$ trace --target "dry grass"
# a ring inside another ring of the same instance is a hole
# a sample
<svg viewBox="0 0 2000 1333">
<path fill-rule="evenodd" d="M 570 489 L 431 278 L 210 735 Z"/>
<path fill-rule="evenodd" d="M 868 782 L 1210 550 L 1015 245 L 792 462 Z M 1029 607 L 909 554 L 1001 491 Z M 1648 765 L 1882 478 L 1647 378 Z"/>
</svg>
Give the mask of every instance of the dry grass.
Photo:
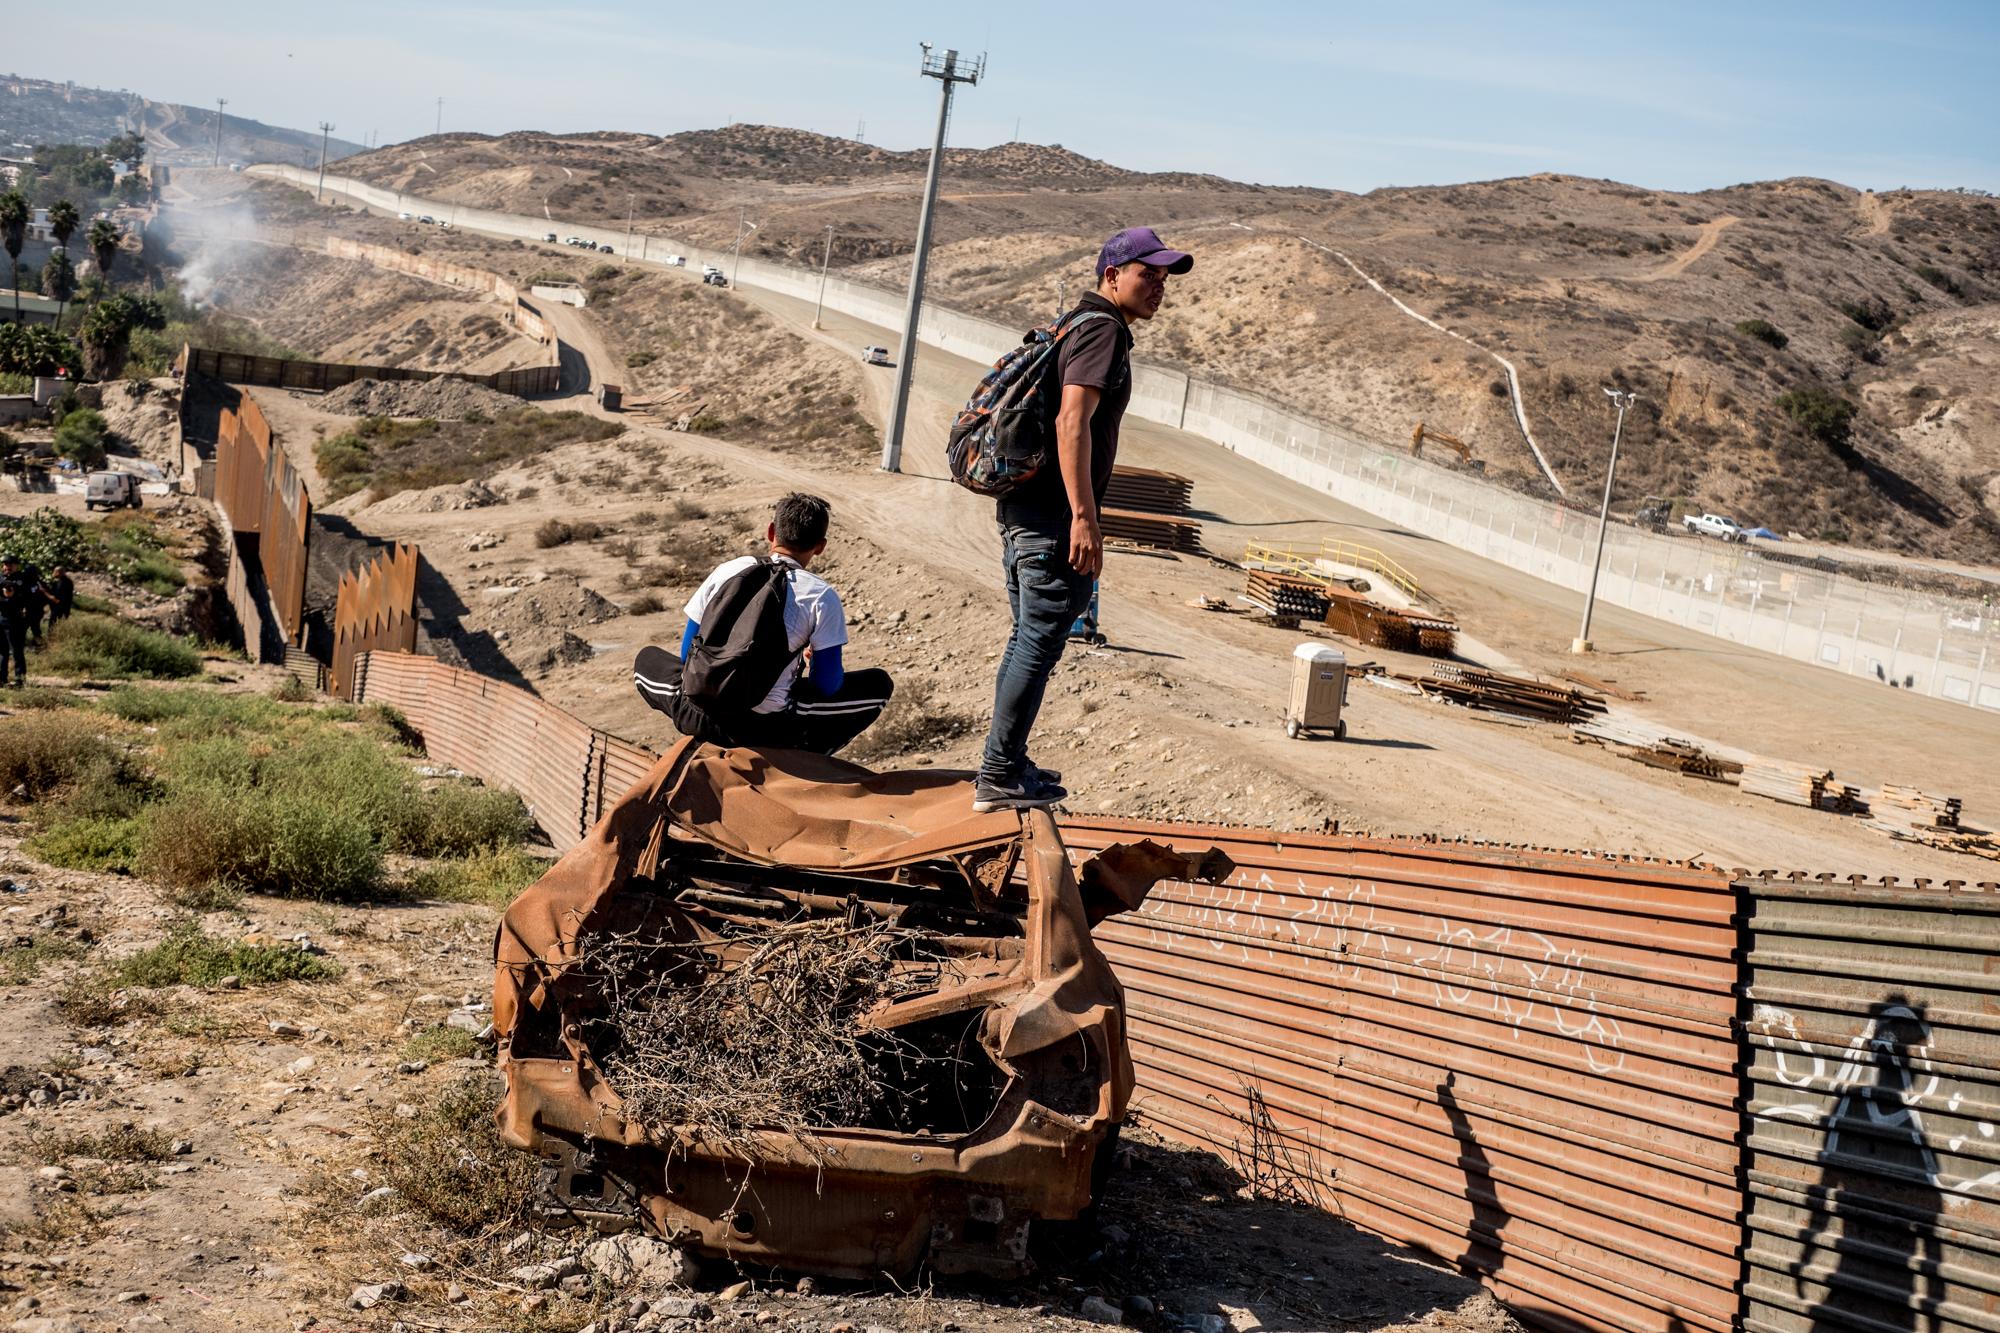
<svg viewBox="0 0 2000 1333">
<path fill-rule="evenodd" d="M 697 944 L 647 943 L 631 935 L 598 943 L 583 964 L 597 972 L 607 1008 L 592 1045 L 608 1051 L 606 1072 L 633 1117 L 651 1126 L 680 1128 L 707 1141 L 745 1149 L 750 1132 L 764 1128 L 790 1133 L 809 1145 L 813 1128 L 862 1122 L 876 1102 L 890 1093 L 879 1056 L 868 1049 L 883 1036 L 863 1020 L 877 1003 L 939 986 L 946 966 L 897 967 L 920 936 L 882 922 L 848 926 L 844 920 L 795 921 L 749 931 L 731 941 L 746 952 L 734 965 L 722 965 L 715 951 Z"/>
</svg>

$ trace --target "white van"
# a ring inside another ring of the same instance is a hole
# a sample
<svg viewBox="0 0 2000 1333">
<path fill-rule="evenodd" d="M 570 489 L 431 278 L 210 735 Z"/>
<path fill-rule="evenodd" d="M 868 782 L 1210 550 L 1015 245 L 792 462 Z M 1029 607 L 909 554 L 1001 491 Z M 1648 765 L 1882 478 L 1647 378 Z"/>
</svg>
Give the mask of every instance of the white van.
<svg viewBox="0 0 2000 1333">
<path fill-rule="evenodd" d="M 671 254 L 664 257 L 662 263 L 666 266 L 680 268 L 686 267 L 686 260 L 684 256 L 675 254 Z"/>
<path fill-rule="evenodd" d="M 127 507 L 136 509 L 142 507 L 139 476 L 131 473 L 118 471 L 100 471 L 90 473 L 87 480 L 86 511 L 102 507 L 107 509 Z"/>
<path fill-rule="evenodd" d="M 704 264 L 702 271 L 702 275 L 705 279 L 709 277 L 722 275 L 723 271 L 720 267 L 712 264 Z"/>
</svg>

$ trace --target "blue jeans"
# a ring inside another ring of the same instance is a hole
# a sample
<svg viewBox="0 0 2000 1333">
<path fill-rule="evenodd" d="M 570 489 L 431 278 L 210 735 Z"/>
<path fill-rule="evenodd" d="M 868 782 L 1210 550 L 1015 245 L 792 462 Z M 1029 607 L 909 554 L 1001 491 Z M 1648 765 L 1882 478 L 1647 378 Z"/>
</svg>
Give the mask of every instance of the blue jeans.
<svg viewBox="0 0 2000 1333">
<path fill-rule="evenodd" d="M 1029 528 L 1002 521 L 1003 561 L 1013 626 L 997 672 L 993 717 L 979 774 L 982 780 L 1007 785 L 1019 783 L 1027 767 L 1027 739 L 1039 712 L 1050 675 L 1063 654 L 1073 622 L 1089 603 L 1093 579 L 1072 569 L 1067 558 L 1067 534 L 1054 535 L 1045 527 Z"/>
</svg>

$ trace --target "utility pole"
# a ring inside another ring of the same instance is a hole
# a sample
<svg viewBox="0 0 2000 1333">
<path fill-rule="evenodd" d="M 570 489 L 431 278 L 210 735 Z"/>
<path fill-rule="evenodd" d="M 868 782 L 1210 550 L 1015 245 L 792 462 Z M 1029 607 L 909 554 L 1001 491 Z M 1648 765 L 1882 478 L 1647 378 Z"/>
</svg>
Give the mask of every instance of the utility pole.
<svg viewBox="0 0 2000 1333">
<path fill-rule="evenodd" d="M 633 217 L 636 193 L 628 193 L 628 217 L 625 238 L 624 249 L 621 262 L 628 265 L 630 260 L 630 244 L 633 226 Z"/>
<path fill-rule="evenodd" d="M 920 75 L 940 80 L 940 107 L 933 150 L 927 173 L 914 255 L 910 287 L 898 358 L 895 395 L 881 461 L 882 471 L 899 472 L 914 364 L 928 250 L 933 226 L 936 197 L 955 86 L 960 83 L 975 85 L 983 74 L 985 58 L 983 54 L 975 61 L 961 65 L 957 50 L 948 49 L 940 56 L 934 56 L 929 43 L 923 43 Z"/>
<path fill-rule="evenodd" d="M 758 224 L 747 223 L 747 208 L 742 208 L 739 215 L 739 230 L 735 242 L 732 247 L 732 263 L 729 281 L 732 288 L 737 286 L 737 276 L 740 265 L 740 248 L 745 237 L 748 233 L 758 229 Z"/>
<path fill-rule="evenodd" d="M 1627 411 L 1638 399 L 1637 391 L 1622 391 L 1605 387 L 1604 392 L 1617 407 L 1617 420 L 1600 511 L 1600 522 L 1591 578 L 1579 636 L 1572 644 L 1572 653 L 1585 654 L 1593 651 L 1590 635 L 1593 611 L 1605 543 L 1609 504 L 1622 432 L 1622 424 Z"/>
<path fill-rule="evenodd" d="M 218 97 L 215 130 L 215 165 L 219 167 L 221 160 L 223 109 L 227 104 L 227 99 Z"/>
<path fill-rule="evenodd" d="M 442 107 L 445 99 L 441 96 L 436 99 L 436 121 L 434 129 L 434 135 L 441 135 Z"/>
<path fill-rule="evenodd" d="M 816 330 L 821 328 L 821 316 L 823 309 L 828 267 L 830 260 L 831 245 L 834 237 L 834 227 L 829 223 L 824 229 L 826 233 L 825 253 L 823 259 L 821 280 L 812 327 Z"/>
<path fill-rule="evenodd" d="M 319 165 L 318 184 L 316 191 L 316 202 L 323 202 L 324 180 L 327 158 L 328 135 L 334 126 L 329 122 L 320 122 L 318 127 L 322 130 L 322 146 Z"/>
</svg>

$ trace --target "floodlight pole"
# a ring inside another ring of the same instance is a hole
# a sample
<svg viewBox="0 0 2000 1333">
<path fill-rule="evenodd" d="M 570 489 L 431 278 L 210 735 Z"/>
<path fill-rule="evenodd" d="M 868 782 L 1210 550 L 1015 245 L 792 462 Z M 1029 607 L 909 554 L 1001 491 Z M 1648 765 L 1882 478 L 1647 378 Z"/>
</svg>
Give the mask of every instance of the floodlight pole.
<svg viewBox="0 0 2000 1333">
<path fill-rule="evenodd" d="M 227 104 L 227 98 L 218 98 L 215 128 L 215 166 L 220 167 L 223 128 L 223 110 Z"/>
<path fill-rule="evenodd" d="M 318 177 L 318 184 L 316 190 L 316 202 L 323 202 L 324 180 L 327 159 L 328 143 L 328 136 L 334 127 L 332 123 L 326 122 L 320 122 L 319 127 L 322 131 L 322 147 L 320 157 Z"/>
<path fill-rule="evenodd" d="M 882 456 L 881 470 L 899 472 L 911 386 L 928 252 L 933 224 L 936 198 L 955 85 L 976 84 L 983 73 L 984 56 L 962 65 L 957 51 L 948 49 L 940 56 L 932 56 L 930 44 L 924 43 L 920 75 L 940 80 L 941 90 L 939 118 L 925 185 L 914 255 L 907 307 L 896 366 L 897 376 L 895 394 Z"/>
<path fill-rule="evenodd" d="M 628 193 L 628 217 L 621 262 L 628 265 L 630 260 L 630 244 L 632 233 L 635 202 L 636 197 L 635 193 Z"/>
<path fill-rule="evenodd" d="M 1620 391 L 1605 387 L 1604 392 L 1617 407 L 1617 418 L 1600 511 L 1600 521 L 1591 578 L 1579 634 L 1572 644 L 1572 653 L 1587 654 L 1594 650 L 1590 639 L 1591 625 L 1608 524 L 1608 509 L 1626 412 L 1639 399 L 1635 391 Z"/>
<path fill-rule="evenodd" d="M 737 276 L 740 266 L 740 251 L 742 243 L 747 234 L 758 229 L 758 224 L 747 223 L 747 208 L 741 208 L 739 214 L 739 230 L 731 251 L 732 261 L 729 283 L 732 289 L 737 286 Z"/>
<path fill-rule="evenodd" d="M 834 237 L 834 227 L 829 223 L 825 228 L 826 235 L 825 252 L 823 259 L 821 280 L 812 327 L 816 330 L 821 329 L 821 317 L 823 309 L 828 267 L 830 263 L 831 244 Z"/>
</svg>

